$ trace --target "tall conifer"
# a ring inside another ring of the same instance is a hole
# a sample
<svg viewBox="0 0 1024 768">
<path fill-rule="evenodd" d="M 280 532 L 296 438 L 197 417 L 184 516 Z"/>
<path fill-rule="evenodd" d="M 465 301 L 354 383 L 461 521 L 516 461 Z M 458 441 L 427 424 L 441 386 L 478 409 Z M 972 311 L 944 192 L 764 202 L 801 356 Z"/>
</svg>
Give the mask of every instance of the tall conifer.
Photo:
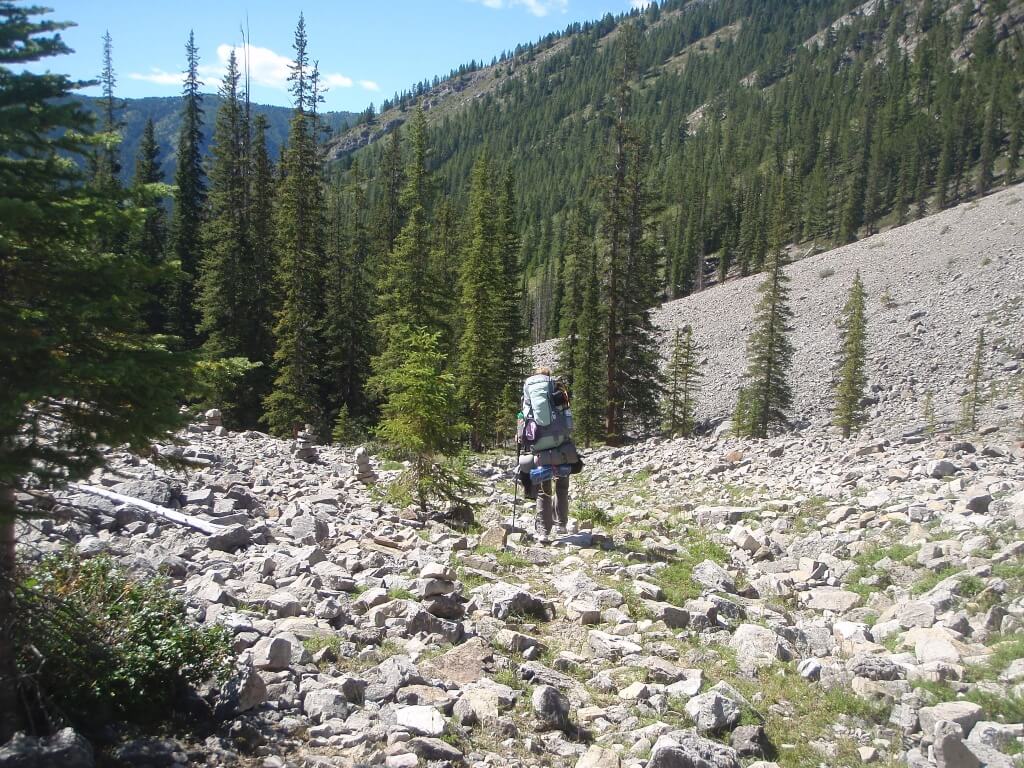
<svg viewBox="0 0 1024 768">
<path fill-rule="evenodd" d="M 666 387 L 662 404 L 663 416 L 663 427 L 667 435 L 688 437 L 693 434 L 694 426 L 695 398 L 701 376 L 698 360 L 698 353 L 691 326 L 687 325 L 682 329 L 676 329 L 666 377 Z"/>
<path fill-rule="evenodd" d="M 861 403 L 867 383 L 866 372 L 866 311 L 864 287 L 858 270 L 851 286 L 846 303 L 843 309 L 841 324 L 841 346 L 835 394 L 835 424 L 842 429 L 843 437 L 847 438 L 860 427 L 864 419 L 864 411 Z"/>
<path fill-rule="evenodd" d="M 504 282 L 504 270 L 499 257 L 496 226 L 497 210 L 492 188 L 492 175 L 488 157 L 483 153 L 476 162 L 472 173 L 468 217 L 468 239 L 465 247 L 460 275 L 460 332 L 457 367 L 460 399 L 467 411 L 473 445 L 479 447 L 491 443 L 496 436 L 496 424 L 507 373 L 504 367 L 504 312 L 507 293 Z"/>
<path fill-rule="evenodd" d="M 606 387 L 606 342 L 604 336 L 607 327 L 602 305 L 602 288 L 598 274 L 596 249 L 592 248 L 588 250 L 586 263 L 581 266 L 583 294 L 578 325 L 578 339 L 574 359 L 572 403 L 577 439 L 587 446 L 605 437 Z"/>
<path fill-rule="evenodd" d="M 129 243 L 130 250 L 144 257 L 149 264 L 156 267 L 165 263 L 168 231 L 167 216 L 163 205 L 164 195 L 158 186 L 163 180 L 163 174 L 159 164 L 159 149 L 155 136 L 155 130 L 152 119 L 147 119 L 135 163 L 135 170 L 131 188 L 131 199 L 135 206 L 144 210 L 143 222 L 134 231 Z M 147 327 L 153 334 L 166 331 L 167 317 L 167 307 L 160 291 L 160 285 L 151 287 L 150 296 L 145 303 L 143 313 Z"/>
<path fill-rule="evenodd" d="M 169 311 L 171 329 L 190 347 L 196 346 L 199 315 L 195 299 L 198 270 L 202 253 L 201 229 L 206 193 L 201 151 L 203 111 L 200 88 L 203 84 L 198 75 L 198 50 L 194 40 L 194 33 L 190 32 L 186 48 L 187 67 L 183 90 L 182 122 L 178 139 L 175 180 L 176 192 L 172 218 L 172 234 L 173 252 L 181 273 L 172 291 L 173 301 Z"/>
<path fill-rule="evenodd" d="M 787 411 L 792 405 L 792 391 L 788 376 L 792 361 L 793 349 L 789 336 L 793 314 L 789 304 L 788 277 L 785 273 L 786 258 L 783 246 L 782 225 L 785 219 L 784 194 L 779 194 L 779 207 L 776 211 L 772 240 L 765 276 L 758 288 L 760 298 L 755 308 L 754 328 L 747 342 L 748 365 L 744 385 L 740 392 L 734 419 L 734 429 L 738 434 L 766 439 L 771 427 L 785 421 Z"/>
<path fill-rule="evenodd" d="M 283 178 L 276 202 L 277 247 L 279 260 L 278 279 L 281 302 L 274 327 L 276 376 L 273 390 L 266 399 L 266 419 L 275 434 L 288 435 L 306 423 L 313 425 L 319 436 L 326 437 L 331 427 L 326 400 L 330 393 L 331 382 L 327 379 L 323 280 L 324 272 L 324 193 L 319 151 L 316 144 L 317 124 L 315 109 L 318 95 L 315 66 L 310 66 L 304 17 L 300 14 L 293 45 L 295 53 L 289 77 L 294 103 L 287 148 L 283 158 Z"/>
</svg>

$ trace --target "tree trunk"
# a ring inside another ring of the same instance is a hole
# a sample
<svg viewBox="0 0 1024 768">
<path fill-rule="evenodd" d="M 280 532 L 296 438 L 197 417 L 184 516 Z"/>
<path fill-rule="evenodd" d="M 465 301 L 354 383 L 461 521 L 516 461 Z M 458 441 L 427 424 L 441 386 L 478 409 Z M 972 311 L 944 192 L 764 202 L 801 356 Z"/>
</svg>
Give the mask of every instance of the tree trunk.
<svg viewBox="0 0 1024 768">
<path fill-rule="evenodd" d="M 14 611 L 14 589 L 16 574 L 16 540 L 14 496 L 13 489 L 0 485 L 0 744 L 5 743 L 23 725 L 19 704 L 13 631 L 16 618 Z"/>
</svg>

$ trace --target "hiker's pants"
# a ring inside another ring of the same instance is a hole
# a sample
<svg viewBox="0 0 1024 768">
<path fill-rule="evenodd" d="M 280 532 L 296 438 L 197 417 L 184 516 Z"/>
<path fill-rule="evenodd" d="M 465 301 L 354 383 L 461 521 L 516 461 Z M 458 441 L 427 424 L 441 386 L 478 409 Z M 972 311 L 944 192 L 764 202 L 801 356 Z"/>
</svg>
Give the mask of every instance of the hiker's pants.
<svg viewBox="0 0 1024 768">
<path fill-rule="evenodd" d="M 565 527 L 568 522 L 568 497 L 570 478 L 567 476 L 543 481 L 538 486 L 537 490 L 536 507 L 535 531 L 546 533 L 550 531 L 555 521 L 553 517 L 557 516 L 557 523 Z M 557 499 L 557 503 L 553 505 L 552 492 L 552 484 L 554 484 L 554 493 Z"/>
</svg>

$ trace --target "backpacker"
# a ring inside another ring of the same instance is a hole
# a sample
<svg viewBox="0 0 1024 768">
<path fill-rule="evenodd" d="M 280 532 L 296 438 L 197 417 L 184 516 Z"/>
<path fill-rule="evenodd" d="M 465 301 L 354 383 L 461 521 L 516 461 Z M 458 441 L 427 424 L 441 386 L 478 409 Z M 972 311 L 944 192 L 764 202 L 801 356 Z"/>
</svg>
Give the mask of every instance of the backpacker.
<svg viewBox="0 0 1024 768">
<path fill-rule="evenodd" d="M 568 396 L 564 389 L 558 385 L 555 379 L 547 375 L 539 374 L 529 377 L 524 384 L 522 410 L 525 421 L 523 433 L 523 443 L 533 454 L 559 447 L 570 438 L 573 426 Z"/>
</svg>

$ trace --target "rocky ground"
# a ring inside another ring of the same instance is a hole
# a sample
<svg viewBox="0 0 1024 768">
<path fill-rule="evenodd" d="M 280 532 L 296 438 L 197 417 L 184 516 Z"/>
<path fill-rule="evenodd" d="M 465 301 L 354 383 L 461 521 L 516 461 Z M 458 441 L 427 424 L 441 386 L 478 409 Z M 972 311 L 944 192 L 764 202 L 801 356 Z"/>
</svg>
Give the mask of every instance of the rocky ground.
<svg viewBox="0 0 1024 768">
<path fill-rule="evenodd" d="M 868 362 L 871 396 L 870 428 L 878 434 L 921 419 L 926 392 L 932 391 L 936 419 L 941 423 L 955 423 L 979 329 L 986 332 L 986 367 L 991 388 L 1006 388 L 1024 369 L 1024 187 L 1019 185 L 832 251 L 802 258 L 804 251 L 791 253 L 795 260 L 789 267 L 793 319 L 795 421 L 826 424 L 831 411 L 831 378 L 839 343 L 838 320 L 855 272 L 859 269 L 868 295 Z M 746 364 L 745 345 L 750 332 L 761 275 L 730 281 L 690 297 L 664 304 L 652 313 L 662 337 L 662 353 L 667 357 L 675 329 L 690 323 L 702 355 L 703 387 L 697 403 L 698 418 L 714 423 L 731 415 Z M 533 347 L 536 360 L 555 366 L 555 341 Z M 990 410 L 988 423 L 1006 423 L 1020 416 L 1019 405 L 1015 411 Z"/>
<path fill-rule="evenodd" d="M 397 466 L 350 450 L 298 446 L 257 434 L 197 423 L 180 436 L 185 446 L 172 449 L 204 465 L 197 471 L 169 470 L 120 452 L 89 483 L 227 526 L 212 537 L 87 493 L 60 493 L 50 519 L 21 527 L 21 551 L 27 559 L 71 545 L 86 557 L 106 552 L 141 574 L 164 571 L 196 620 L 230 627 L 239 671 L 217 700 L 214 736 L 132 740 L 96 759 L 115 766 L 564 766 L 568 768 L 732 768 L 736 766 L 1024 766 L 1024 447 L 1014 432 L 987 429 L 970 440 L 912 433 L 844 442 L 817 428 L 764 442 L 716 438 L 651 442 L 589 452 L 586 471 L 574 480 L 571 533 L 539 547 L 525 531 L 531 517 L 521 505 L 513 528 L 510 457 L 479 457 L 475 469 L 484 482 L 475 526 L 465 530 L 381 502 L 373 489 L 395 477 Z M 92 765 L 88 744 L 67 731 L 48 744 L 22 740 L 0 751 L 0 765 Z M 54 762 L 14 762 L 43 754 L 64 756 Z"/>
</svg>

